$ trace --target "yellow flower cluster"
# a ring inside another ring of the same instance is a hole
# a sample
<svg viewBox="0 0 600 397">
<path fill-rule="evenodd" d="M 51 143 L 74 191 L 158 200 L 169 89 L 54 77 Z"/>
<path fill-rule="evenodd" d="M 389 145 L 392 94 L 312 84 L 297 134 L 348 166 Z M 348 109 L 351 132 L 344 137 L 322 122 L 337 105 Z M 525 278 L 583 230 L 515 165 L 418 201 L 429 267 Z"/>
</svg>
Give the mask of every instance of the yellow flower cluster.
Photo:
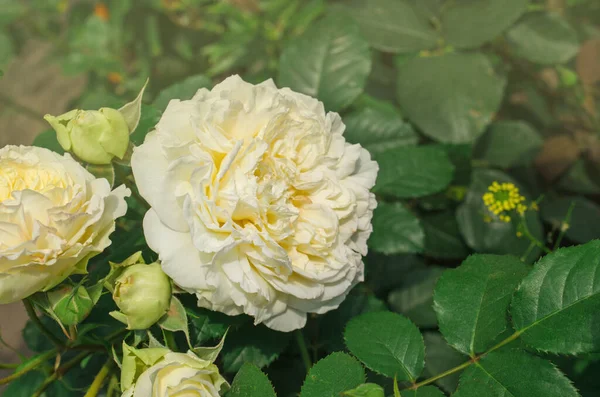
<svg viewBox="0 0 600 397">
<path fill-rule="evenodd" d="M 525 197 L 520 194 L 518 188 L 512 183 L 499 183 L 495 181 L 488 187 L 488 191 L 482 197 L 487 208 L 503 222 L 510 222 L 511 218 L 510 213 L 515 210 L 522 216 L 528 208 L 523 202 L 525 201 Z"/>
</svg>

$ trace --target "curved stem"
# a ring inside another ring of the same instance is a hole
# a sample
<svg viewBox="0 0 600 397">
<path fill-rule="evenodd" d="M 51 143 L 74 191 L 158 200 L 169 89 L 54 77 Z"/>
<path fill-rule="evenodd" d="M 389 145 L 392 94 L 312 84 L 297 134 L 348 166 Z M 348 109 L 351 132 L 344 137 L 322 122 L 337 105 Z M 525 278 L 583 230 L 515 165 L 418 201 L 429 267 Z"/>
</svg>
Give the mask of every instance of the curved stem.
<svg viewBox="0 0 600 397">
<path fill-rule="evenodd" d="M 51 384 L 58 379 L 63 375 L 88 356 L 94 353 L 90 352 L 82 352 L 66 363 L 54 371 L 54 373 L 45 379 L 41 386 L 40 386 L 32 396 L 33 397 L 40 397 L 49 386 Z"/>
<path fill-rule="evenodd" d="M 96 397 L 100 391 L 106 379 L 110 373 L 114 364 L 114 362 L 110 356 L 105 364 L 98 373 L 94 379 L 90 387 L 84 397 Z"/>
<path fill-rule="evenodd" d="M 0 386 L 8 383 L 19 378 L 32 370 L 36 369 L 39 365 L 50 359 L 56 355 L 58 351 L 56 348 L 45 353 L 30 361 L 23 367 L 18 371 L 4 378 L 0 379 Z"/>
<path fill-rule="evenodd" d="M 26 298 L 23 303 L 30 319 L 38 329 L 52 341 L 52 343 L 61 349 L 65 349 L 65 344 L 48 329 L 41 321 L 37 315 L 36 311 L 31 302 Z"/>
<path fill-rule="evenodd" d="M 296 339 L 300 352 L 302 360 L 306 368 L 307 372 L 309 371 L 312 366 L 312 363 L 309 354 L 304 336 L 299 328 L 298 330 L 294 331 L 294 332 Z"/>
<path fill-rule="evenodd" d="M 466 362 L 432 377 L 425 380 L 421 382 L 417 383 L 407 389 L 415 390 L 422 386 L 432 383 L 438 380 L 462 370 L 473 364 L 474 360 L 471 360 Z"/>
<path fill-rule="evenodd" d="M 512 342 L 517 339 L 521 335 L 522 331 L 517 331 L 507 338 L 497 344 L 485 352 L 479 355 L 474 357 L 470 360 L 439 374 L 420 382 L 413 385 L 404 390 L 415 390 L 422 386 L 430 384 L 440 379 L 460 371 L 464 369 L 477 362 L 486 355 Z"/>
<path fill-rule="evenodd" d="M 541 249 L 546 253 L 550 253 L 553 251 L 548 248 L 534 236 L 533 236 L 528 227 L 526 218 L 523 214 L 521 217 L 521 223 L 523 231 L 523 234 L 534 244 Z"/>
</svg>

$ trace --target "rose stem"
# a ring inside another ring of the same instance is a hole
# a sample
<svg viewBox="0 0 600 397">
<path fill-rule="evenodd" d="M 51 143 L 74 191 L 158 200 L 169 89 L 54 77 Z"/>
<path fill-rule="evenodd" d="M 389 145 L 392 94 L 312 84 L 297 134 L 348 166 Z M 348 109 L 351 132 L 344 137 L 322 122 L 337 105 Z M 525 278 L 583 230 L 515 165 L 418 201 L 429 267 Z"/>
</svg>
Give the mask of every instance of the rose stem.
<svg viewBox="0 0 600 397">
<path fill-rule="evenodd" d="M 19 371 L 12 374 L 4 378 L 0 378 L 0 385 L 6 384 L 12 381 L 37 368 L 41 364 L 55 356 L 58 350 L 54 349 L 40 355 L 36 358 L 30 361 L 23 367 Z"/>
<path fill-rule="evenodd" d="M 294 332 L 296 339 L 300 352 L 302 360 L 306 368 L 307 374 L 311 367 L 312 367 L 312 363 L 309 354 L 306 344 L 306 342 L 301 330 L 299 329 L 295 331 Z"/>
<path fill-rule="evenodd" d="M 100 391 L 106 379 L 110 373 L 112 369 L 114 363 L 111 357 L 109 357 L 105 364 L 98 373 L 94 379 L 90 387 L 84 397 L 96 397 Z"/>
</svg>

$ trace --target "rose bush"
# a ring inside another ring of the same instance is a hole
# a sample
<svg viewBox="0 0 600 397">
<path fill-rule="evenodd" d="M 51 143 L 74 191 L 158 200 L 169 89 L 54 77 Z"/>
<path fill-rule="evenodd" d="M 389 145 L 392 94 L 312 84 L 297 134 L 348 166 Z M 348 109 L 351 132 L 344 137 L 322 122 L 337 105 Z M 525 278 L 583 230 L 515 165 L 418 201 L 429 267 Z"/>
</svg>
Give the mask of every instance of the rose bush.
<svg viewBox="0 0 600 397">
<path fill-rule="evenodd" d="M 600 362 L 600 199 L 600 24 L 600 1 L 452 0 L 180 0 L 143 2 L 110 0 L 0 2 L 0 115 L 14 125 L 0 132 L 0 146 L 13 141 L 13 131 L 27 131 L 23 120 L 66 111 L 62 116 L 46 117 L 53 129 L 41 133 L 32 144 L 71 155 L 95 176 L 131 189 L 127 214 L 117 221 L 110 246 L 89 261 L 87 274 L 73 274 L 48 291 L 38 292 L 23 301 L 30 320 L 22 333 L 31 356 L 0 361 L 0 387 L 9 397 L 120 396 L 282 397 L 485 396 L 598 397 Z M 69 75 L 87 71 L 85 93 L 71 102 L 74 111 L 61 107 L 78 87 L 57 76 L 56 60 Z M 123 106 L 149 77 L 148 92 Z M 52 55 L 52 65 L 35 39 L 42 35 Z M 43 166 L 27 180 L 47 180 Z M 22 281 L 16 277 L 0 286 L 9 290 Z M 0 338 L 12 317 L 1 317 Z M 54 271 L 53 266 L 38 266 L 36 274 Z"/>
<path fill-rule="evenodd" d="M 183 289 L 196 294 L 200 306 L 232 315 L 245 313 L 255 317 L 255 322 L 280 331 L 290 331 L 304 326 L 307 313 L 324 313 L 339 306 L 352 286 L 363 279 L 362 255 L 367 253 L 367 241 L 372 229 L 370 221 L 376 204 L 374 195 L 368 190 L 375 184 L 378 166 L 361 146 L 348 144 L 343 137 L 344 125 L 337 113 L 326 113 L 320 101 L 287 89 L 278 89 L 271 80 L 254 86 L 233 75 L 210 90 L 200 89 L 191 101 L 172 100 L 154 130 L 134 152 L 132 159 L 133 172 L 141 194 L 152 207 L 145 216 L 144 229 L 148 245 L 159 254 L 164 271 Z"/>
<path fill-rule="evenodd" d="M 21 300 L 38 291 L 50 289 L 72 274 L 85 273 L 88 260 L 104 250 L 110 243 L 109 235 L 115 230 L 115 219 L 125 214 L 127 208 L 124 198 L 129 195 L 129 190 L 122 186 L 112 191 L 107 180 L 96 178 L 67 154 L 62 156 L 43 148 L 8 146 L 0 150 L 0 304 Z"/>
</svg>

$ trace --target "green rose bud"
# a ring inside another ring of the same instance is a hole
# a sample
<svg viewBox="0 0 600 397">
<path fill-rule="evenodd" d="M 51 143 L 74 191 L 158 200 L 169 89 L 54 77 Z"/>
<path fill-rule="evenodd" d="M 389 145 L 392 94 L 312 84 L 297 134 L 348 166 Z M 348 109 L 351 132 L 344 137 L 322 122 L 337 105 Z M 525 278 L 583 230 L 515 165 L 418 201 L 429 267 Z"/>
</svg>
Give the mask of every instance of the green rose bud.
<svg viewBox="0 0 600 397">
<path fill-rule="evenodd" d="M 70 151 L 84 161 L 93 164 L 110 164 L 114 156 L 122 160 L 128 148 L 130 130 L 124 117 L 117 109 L 103 108 L 96 111 L 73 110 L 57 117 L 48 115 L 44 117 L 56 131 L 59 143 L 66 151 Z"/>
<path fill-rule="evenodd" d="M 121 274 L 116 277 L 113 292 L 113 298 L 121 312 L 110 312 L 113 317 L 127 324 L 129 329 L 147 329 L 155 323 L 166 313 L 170 306 L 172 292 L 169 278 L 162 270 L 160 264 L 156 263 L 149 264 L 137 263 L 124 268 Z"/>
<path fill-rule="evenodd" d="M 141 114 L 141 102 L 146 85 L 145 84 L 136 99 L 117 110 L 110 108 L 102 108 L 98 110 L 73 110 L 59 116 L 45 115 L 44 119 L 51 125 L 56 132 L 58 141 L 64 150 L 71 152 L 84 161 L 91 164 L 100 165 L 110 164 L 114 157 L 123 159 L 129 146 L 129 136 L 136 128 L 139 122 Z"/>
</svg>

